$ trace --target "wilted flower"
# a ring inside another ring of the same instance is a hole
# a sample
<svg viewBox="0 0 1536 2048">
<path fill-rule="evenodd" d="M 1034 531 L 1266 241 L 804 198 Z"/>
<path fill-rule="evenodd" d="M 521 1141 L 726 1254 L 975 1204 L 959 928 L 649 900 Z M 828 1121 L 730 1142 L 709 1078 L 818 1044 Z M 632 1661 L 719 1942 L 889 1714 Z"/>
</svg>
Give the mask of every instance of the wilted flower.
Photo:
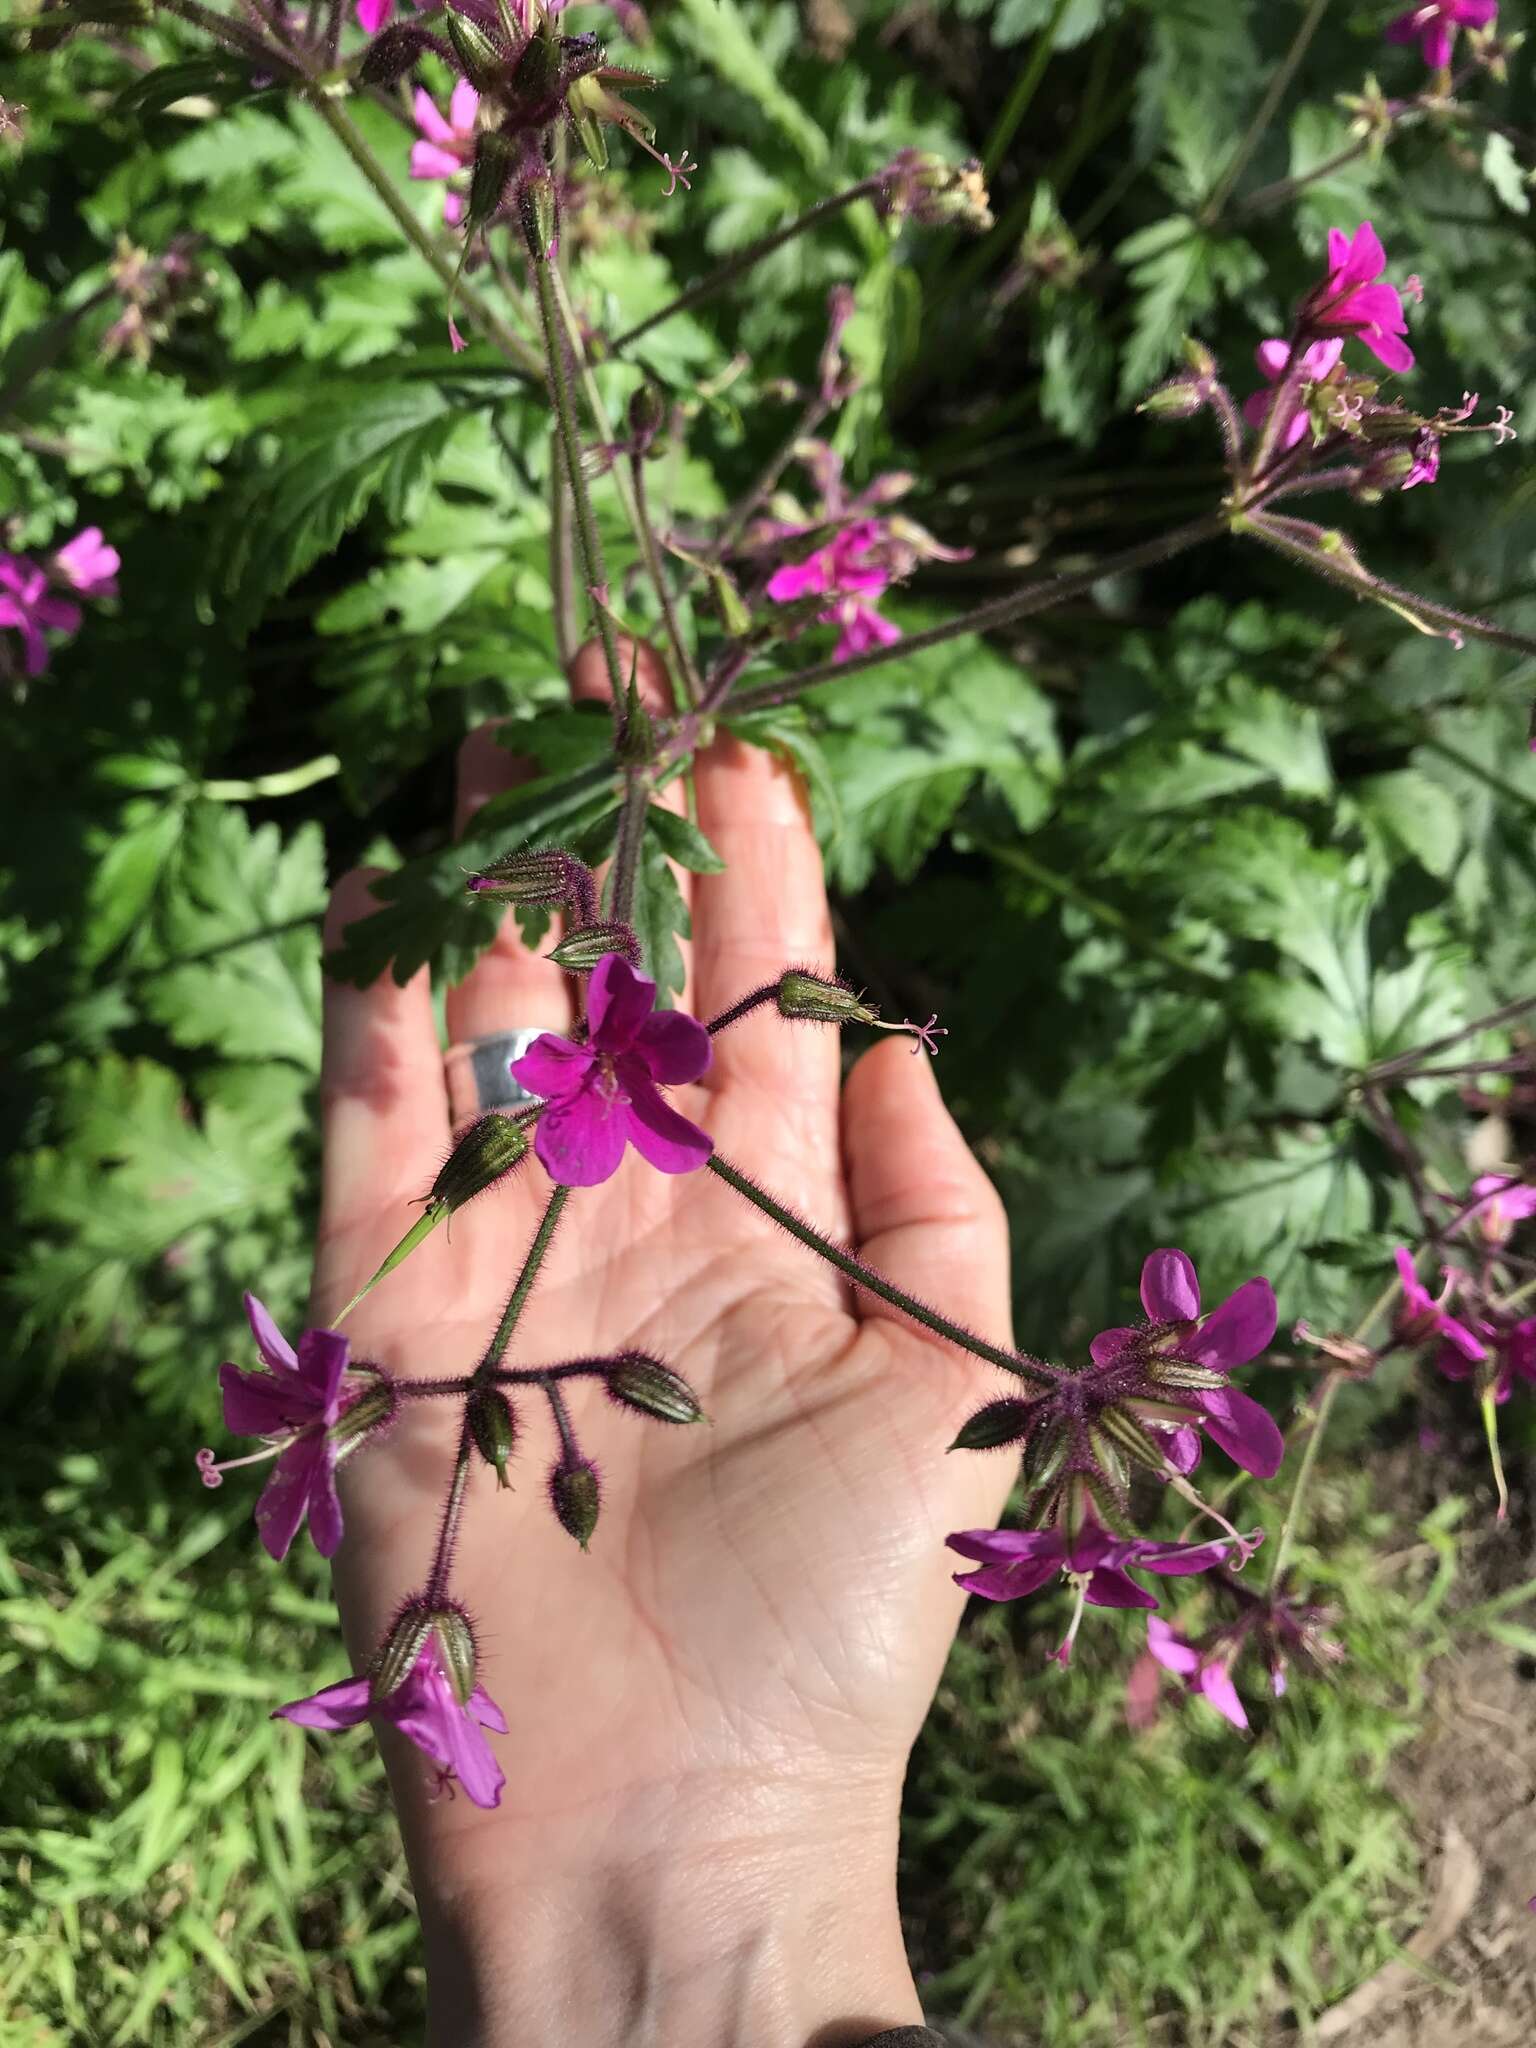
<svg viewBox="0 0 1536 2048">
<path fill-rule="evenodd" d="M 414 115 L 421 139 L 412 146 L 409 168 L 413 180 L 451 180 L 465 170 L 473 160 L 480 98 L 474 87 L 464 78 L 455 82 L 446 119 L 429 93 L 418 87 L 414 95 Z M 444 222 L 455 227 L 463 218 L 465 203 L 463 194 L 451 189 L 444 195 Z"/>
<path fill-rule="evenodd" d="M 1361 223 L 1351 238 L 1335 227 L 1328 234 L 1329 271 L 1323 282 L 1310 293 L 1299 311 L 1299 327 L 1303 336 L 1310 338 L 1341 333 L 1359 338 L 1388 369 L 1401 372 L 1412 369 L 1415 358 L 1401 337 L 1407 331 L 1400 295 L 1396 288 L 1379 280 L 1386 265 L 1385 253 L 1370 221 Z"/>
<path fill-rule="evenodd" d="M 331 1731 L 348 1728 L 373 1715 L 396 1726 L 438 1767 L 442 1786 L 456 1778 L 474 1805 L 496 1808 L 505 1779 L 482 1730 L 505 1734 L 508 1727 L 503 1713 L 482 1686 L 476 1684 L 462 1703 L 449 1677 L 435 1636 L 429 1636 L 404 1681 L 381 1698 L 367 1676 L 352 1677 L 274 1710 L 274 1715 L 302 1726 Z"/>
<path fill-rule="evenodd" d="M 511 1068 L 512 1075 L 531 1093 L 548 1099 L 536 1126 L 535 1149 L 549 1176 L 565 1186 L 590 1186 L 606 1181 L 618 1168 L 628 1143 L 660 1171 L 676 1175 L 703 1167 L 713 1150 L 712 1139 L 664 1101 L 658 1086 L 696 1082 L 711 1063 L 710 1035 L 697 1020 L 677 1011 L 655 1010 L 656 983 L 641 975 L 619 954 L 609 953 L 597 964 L 587 991 L 588 1039 L 582 1044 L 545 1032 Z"/>
<path fill-rule="evenodd" d="M 334 1330 L 306 1329 L 295 1353 L 260 1300 L 248 1292 L 243 1301 L 264 1371 L 248 1372 L 228 1362 L 219 1368 L 226 1426 L 235 1434 L 265 1438 L 265 1448 L 247 1457 L 216 1463 L 212 1450 L 201 1450 L 196 1458 L 205 1486 L 218 1487 L 225 1471 L 276 1457 L 276 1465 L 257 1504 L 255 1516 L 264 1547 L 274 1559 L 283 1559 L 306 1516 L 317 1551 L 329 1558 L 338 1549 L 344 1529 L 333 1475 L 340 1458 L 392 1418 L 396 1400 L 389 1378 L 374 1366 L 349 1366 L 349 1339 Z"/>
<path fill-rule="evenodd" d="M 1484 1346 L 1467 1326 L 1447 1312 L 1461 1276 L 1452 1269 L 1444 1269 L 1444 1287 L 1437 1301 L 1418 1280 L 1412 1256 L 1406 1247 L 1397 1247 L 1394 1257 L 1402 1288 L 1403 1299 L 1397 1311 L 1395 1329 L 1399 1342 L 1413 1347 L 1435 1339 L 1441 1339 L 1442 1357 L 1447 1347 L 1469 1361 L 1481 1360 L 1486 1354 Z"/>
<path fill-rule="evenodd" d="M 1386 39 L 1399 44 L 1418 43 L 1424 62 L 1433 70 L 1442 71 L 1449 67 L 1457 27 L 1484 28 L 1494 23 L 1498 12 L 1498 0 L 1423 0 L 1389 22 L 1384 32 Z"/>
<path fill-rule="evenodd" d="M 980 1569 L 955 1575 L 955 1584 L 994 1602 L 1026 1597 L 1059 1575 L 1067 1578 L 1077 1601 L 1067 1635 L 1053 1657 L 1065 1665 L 1069 1660 L 1085 1604 L 1118 1608 L 1156 1608 L 1157 1599 L 1127 1575 L 1131 1568 L 1160 1575 L 1190 1575 L 1225 1564 L 1240 1544 L 1223 1540 L 1195 1544 L 1113 1536 L 1090 1514 L 1083 1514 L 1072 1533 L 1060 1523 L 1046 1530 L 976 1530 L 951 1533 L 945 1540 L 949 1548 L 978 1562 Z M 1257 1546 L 1263 1532 L 1255 1531 L 1248 1542 Z"/>
</svg>

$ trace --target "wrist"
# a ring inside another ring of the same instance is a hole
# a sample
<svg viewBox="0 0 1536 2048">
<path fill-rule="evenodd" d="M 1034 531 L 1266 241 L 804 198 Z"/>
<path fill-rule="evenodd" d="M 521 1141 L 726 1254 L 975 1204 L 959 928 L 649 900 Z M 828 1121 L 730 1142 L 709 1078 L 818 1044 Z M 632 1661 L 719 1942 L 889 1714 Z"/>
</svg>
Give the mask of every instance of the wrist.
<svg viewBox="0 0 1536 2048">
<path fill-rule="evenodd" d="M 656 1793 L 644 1826 L 602 1815 L 559 1837 L 535 1824 L 519 1843 L 515 1817 L 459 1843 L 451 1867 L 434 1869 L 420 1887 L 434 2048 L 718 2048 L 854 2048 L 885 2029 L 920 2022 L 921 2014 L 901 1934 L 895 1887 L 899 1789 L 874 1800 L 839 1790 L 786 1818 L 779 1787 Z"/>
</svg>

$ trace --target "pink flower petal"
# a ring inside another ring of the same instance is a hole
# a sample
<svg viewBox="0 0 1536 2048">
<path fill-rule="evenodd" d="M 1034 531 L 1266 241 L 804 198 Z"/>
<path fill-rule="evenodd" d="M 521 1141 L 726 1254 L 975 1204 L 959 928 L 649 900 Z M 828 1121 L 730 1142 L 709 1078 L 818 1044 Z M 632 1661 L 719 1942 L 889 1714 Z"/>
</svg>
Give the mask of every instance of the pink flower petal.
<svg viewBox="0 0 1536 2048">
<path fill-rule="evenodd" d="M 649 1081 L 631 1084 L 626 1136 L 648 1163 L 665 1173 L 679 1174 L 702 1169 L 713 1152 L 713 1139 L 666 1103 Z"/>
<path fill-rule="evenodd" d="M 622 1160 L 630 1121 L 619 1104 L 605 1100 L 594 1085 L 560 1098 L 542 1112 L 535 1129 L 535 1153 L 553 1181 L 568 1186 L 597 1186 L 612 1177 Z"/>
<path fill-rule="evenodd" d="M 1195 1320 L 1200 1314 L 1200 1291 L 1194 1266 L 1186 1254 L 1179 1249 L 1161 1249 L 1149 1255 L 1143 1265 L 1140 1288 L 1142 1303 L 1149 1318 L 1158 1322 L 1183 1322 Z"/>
<path fill-rule="evenodd" d="M 1197 1333 L 1179 1344 L 1179 1356 L 1217 1370 L 1228 1371 L 1253 1359 L 1266 1349 L 1275 1335 L 1277 1311 L 1273 1289 L 1266 1278 L 1254 1278 L 1241 1286 L 1212 1312 Z"/>
<path fill-rule="evenodd" d="M 1121 1609 L 1154 1609 L 1157 1605 L 1156 1599 L 1115 1566 L 1105 1565 L 1095 1569 L 1089 1578 L 1085 1593 L 1086 1602 L 1093 1605 Z"/>
<path fill-rule="evenodd" d="M 312 1494 L 322 1494 L 333 1484 L 330 1475 L 335 1456 L 322 1431 L 316 1427 L 295 1440 L 279 1457 L 256 1506 L 255 1519 L 263 1546 L 276 1561 L 284 1559 L 308 1511 Z M 339 1542 L 340 1522 L 338 1509 L 335 1519 L 335 1532 Z"/>
<path fill-rule="evenodd" d="M 416 180 L 446 179 L 457 175 L 463 167 L 457 155 L 431 141 L 418 141 L 412 146 L 409 162 L 409 175 Z"/>
<path fill-rule="evenodd" d="M 1192 1676 L 1200 1667 L 1200 1653 L 1170 1624 L 1159 1613 L 1148 1616 L 1148 1651 L 1161 1667 L 1185 1679 Z"/>
<path fill-rule="evenodd" d="M 301 1336 L 297 1358 L 298 1374 L 314 1395 L 317 1407 L 330 1420 L 335 1420 L 337 1400 L 349 1353 L 349 1339 L 338 1332 L 326 1329 L 308 1329 Z"/>
<path fill-rule="evenodd" d="M 281 1717 L 299 1725 L 329 1731 L 339 1731 L 356 1725 L 371 1712 L 370 1685 L 365 1675 L 336 1683 L 306 1698 L 285 1704 L 274 1710 L 273 1718 Z"/>
<path fill-rule="evenodd" d="M 708 1030 L 693 1017 L 679 1011 L 656 1011 L 644 1021 L 635 1037 L 634 1048 L 653 1080 L 664 1085 L 679 1085 L 694 1082 L 709 1068 L 712 1060 L 712 1043 Z"/>
<path fill-rule="evenodd" d="M 1271 1478 L 1284 1458 L 1284 1439 L 1272 1416 L 1255 1399 L 1236 1388 L 1227 1387 L 1200 1394 L 1207 1434 L 1236 1462 L 1259 1478 Z"/>
<path fill-rule="evenodd" d="M 296 1371 L 298 1361 L 294 1351 L 282 1336 L 268 1310 L 252 1293 L 246 1292 L 243 1297 L 245 1312 L 263 1362 L 275 1372 Z"/>
<path fill-rule="evenodd" d="M 459 79 L 453 88 L 449 108 L 449 120 L 453 134 L 462 140 L 473 137 L 481 98 L 473 85 L 466 79 Z"/>
<path fill-rule="evenodd" d="M 547 1032 L 536 1040 L 520 1058 L 510 1063 L 509 1072 L 520 1085 L 534 1095 L 554 1099 L 570 1096 L 582 1089 L 597 1057 L 589 1047 L 574 1045 L 571 1041 Z"/>
<path fill-rule="evenodd" d="M 602 1052 L 617 1053 L 627 1051 L 655 1006 L 656 983 L 637 972 L 620 953 L 605 954 L 590 978 L 587 996 L 587 1018 L 592 1045 Z"/>
<path fill-rule="evenodd" d="M 1257 367 L 1268 382 L 1276 383 L 1289 367 L 1291 354 L 1290 345 L 1284 338 L 1274 337 L 1260 341 L 1255 352 Z M 1259 399 L 1264 394 L 1255 394 Z"/>
<path fill-rule="evenodd" d="M 394 0 L 357 0 L 356 15 L 360 25 L 369 35 L 374 34 L 389 22 L 394 12 Z"/>
<path fill-rule="evenodd" d="M 1090 1357 L 1095 1364 L 1102 1365 L 1109 1364 L 1140 1332 L 1128 1327 L 1115 1327 L 1101 1332 L 1093 1338 L 1090 1344 Z"/>
<path fill-rule="evenodd" d="M 317 1404 L 311 1391 L 292 1375 L 244 1371 L 229 1362 L 220 1366 L 219 1380 L 222 1394 L 225 1427 L 233 1434 L 244 1436 L 277 1437 L 302 1427 L 315 1418 Z"/>
<path fill-rule="evenodd" d="M 967 1591 L 994 1601 L 1006 1601 L 1027 1596 L 1038 1590 L 1058 1572 L 1058 1562 L 1050 1557 L 1031 1560 L 1021 1559 L 1011 1564 L 988 1564 L 975 1571 L 954 1575 L 954 1582 Z"/>
<path fill-rule="evenodd" d="M 824 552 L 812 555 L 805 563 L 784 566 L 775 571 L 766 588 L 767 597 L 774 602 L 789 602 L 806 595 L 821 594 L 829 588 L 825 556 Z"/>
<path fill-rule="evenodd" d="M 429 143 L 446 144 L 454 139 L 454 129 L 439 110 L 431 94 L 417 86 L 413 98 L 413 113 L 418 131 Z"/>
<path fill-rule="evenodd" d="M 1217 1661 L 1205 1665 L 1199 1672 L 1195 1688 L 1227 1721 L 1240 1730 L 1246 1731 L 1249 1726 L 1247 1717 L 1228 1670 Z"/>
</svg>

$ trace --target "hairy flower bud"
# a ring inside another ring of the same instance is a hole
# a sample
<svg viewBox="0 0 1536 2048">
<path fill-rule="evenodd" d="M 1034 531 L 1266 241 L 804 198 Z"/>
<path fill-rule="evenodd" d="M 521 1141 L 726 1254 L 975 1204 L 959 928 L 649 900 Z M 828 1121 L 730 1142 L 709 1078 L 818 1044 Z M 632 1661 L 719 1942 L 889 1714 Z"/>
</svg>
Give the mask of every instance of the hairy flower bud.
<svg viewBox="0 0 1536 2048">
<path fill-rule="evenodd" d="M 384 28 L 373 40 L 364 55 L 357 74 L 362 84 L 388 87 L 397 83 L 411 72 L 430 45 L 432 39 L 414 23 L 402 22 Z"/>
<path fill-rule="evenodd" d="M 471 1124 L 460 1137 L 434 1181 L 428 1199 L 429 1208 L 445 1206 L 451 1214 L 496 1183 L 519 1164 L 530 1148 L 523 1126 L 500 1111 L 488 1111 Z"/>
<path fill-rule="evenodd" d="M 877 1013 L 862 1001 L 841 977 L 823 977 L 801 969 L 789 969 L 781 976 L 777 992 L 777 1006 L 781 1016 L 792 1020 L 834 1023 L 854 1022 L 872 1025 L 879 1021 Z"/>
<path fill-rule="evenodd" d="M 556 197 L 554 183 L 546 174 L 526 180 L 520 189 L 518 199 L 521 226 L 531 258 L 537 262 L 548 261 L 553 252 L 557 223 Z"/>
<path fill-rule="evenodd" d="M 607 1391 L 617 1403 L 666 1422 L 690 1425 L 704 1419 L 703 1412 L 692 1390 L 681 1376 L 655 1359 L 638 1352 L 625 1353 L 609 1373 L 606 1380 Z"/>
<path fill-rule="evenodd" d="M 595 885 L 585 865 L 559 849 L 523 849 L 507 854 L 466 879 L 469 892 L 520 907 L 561 907 L 595 900 Z"/>
<path fill-rule="evenodd" d="M 950 1446 L 949 1450 L 980 1450 L 1005 1447 L 1019 1442 L 1026 1436 L 1031 1418 L 1031 1403 L 1016 1399 L 1004 1398 L 988 1404 L 972 1415 L 962 1426 Z"/>
<path fill-rule="evenodd" d="M 628 421 L 634 453 L 644 454 L 664 426 L 666 419 L 666 407 L 659 391 L 648 379 L 638 387 L 630 399 L 628 410 Z"/>
<path fill-rule="evenodd" d="M 508 1489 L 507 1464 L 515 1444 L 516 1434 L 516 1418 L 508 1397 L 496 1386 L 479 1386 L 468 1397 L 466 1418 L 471 1437 L 484 1460 L 495 1470 L 499 1489 Z"/>
<path fill-rule="evenodd" d="M 352 1362 L 347 1369 L 346 1380 L 352 1384 L 361 1379 L 368 1382 L 362 1391 L 350 1400 L 328 1432 L 331 1442 L 338 1447 L 338 1455 L 344 1455 L 346 1448 L 357 1448 L 363 1438 L 387 1427 L 394 1419 L 398 1406 L 398 1396 L 393 1377 L 382 1368 L 374 1364 Z"/>
<path fill-rule="evenodd" d="M 962 225 L 981 232 L 994 225 L 982 165 L 972 158 L 956 165 L 933 153 L 910 147 L 899 152 L 881 175 L 881 188 L 874 203 L 885 217 L 899 220 L 907 217 L 924 226 Z"/>
<path fill-rule="evenodd" d="M 463 218 L 466 233 L 471 234 L 489 224 L 500 208 L 509 182 L 520 159 L 520 152 L 517 145 L 496 131 L 486 131 L 476 138 L 468 197 Z"/>
<path fill-rule="evenodd" d="M 611 921 L 602 921 L 569 931 L 546 957 L 567 971 L 591 972 L 607 954 L 619 953 L 637 967 L 641 965 L 641 950 L 639 941 L 631 926 Z"/>
<path fill-rule="evenodd" d="M 449 8 L 444 15 L 444 30 L 466 78 L 480 92 L 484 93 L 501 79 L 506 69 L 506 59 L 484 29 L 473 20 Z"/>
<path fill-rule="evenodd" d="M 586 1550 L 597 1523 L 600 1507 L 600 1487 L 596 1465 L 581 1456 L 566 1455 L 552 1468 L 549 1479 L 550 1497 L 557 1521 Z"/>
<path fill-rule="evenodd" d="M 473 1631 L 466 1611 L 457 1601 L 441 1598 L 431 1601 L 423 1593 L 403 1604 L 373 1659 L 368 1676 L 373 1701 L 382 1702 L 399 1689 L 414 1670 L 423 1650 L 432 1642 L 460 1706 L 467 1702 L 476 1684 L 476 1655 Z"/>
</svg>

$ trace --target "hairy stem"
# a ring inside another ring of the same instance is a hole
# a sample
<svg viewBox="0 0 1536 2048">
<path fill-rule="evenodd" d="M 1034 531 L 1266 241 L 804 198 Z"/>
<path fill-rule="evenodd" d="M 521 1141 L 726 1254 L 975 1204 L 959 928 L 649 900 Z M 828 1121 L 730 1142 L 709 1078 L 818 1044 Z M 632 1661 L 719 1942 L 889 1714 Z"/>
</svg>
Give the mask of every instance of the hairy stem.
<svg viewBox="0 0 1536 2048">
<path fill-rule="evenodd" d="M 644 473 L 644 458 L 637 454 L 630 458 L 636 529 L 647 570 L 656 593 L 676 677 L 690 708 L 699 704 L 702 687 L 694 659 L 681 629 L 671 588 L 650 515 Z"/>
<path fill-rule="evenodd" d="M 830 660 L 731 697 L 728 709 L 734 714 L 775 707 L 822 682 L 843 678 L 965 635 L 984 632 L 1035 615 L 1088 590 L 1103 578 L 1153 565 L 1229 530 L 1226 514 L 1213 513 L 1075 571 L 1025 584 L 1018 590 L 935 627 L 839 663 Z"/>
<path fill-rule="evenodd" d="M 420 224 L 402 198 L 389 175 L 358 128 L 337 101 L 322 91 L 313 91 L 308 100 L 375 191 L 413 248 L 420 254 L 449 293 L 455 293 L 475 323 L 522 376 L 541 378 L 544 370 L 536 352 L 495 311 L 474 286 L 463 281 L 431 235 Z"/>
<path fill-rule="evenodd" d="M 649 786 L 644 775 L 634 769 L 627 771 L 624 796 L 620 809 L 613 862 L 608 884 L 608 915 L 621 925 L 631 923 L 650 798 Z"/>
<path fill-rule="evenodd" d="M 1045 1386 L 1052 1378 L 1042 1364 L 992 1344 L 903 1291 L 845 1249 L 823 1235 L 716 1153 L 707 1162 L 712 1172 L 801 1243 L 843 1273 L 853 1284 L 902 1311 L 929 1332 L 1028 1382 Z"/>
<path fill-rule="evenodd" d="M 1055 0 L 1053 11 L 1037 33 L 1028 62 L 1020 72 L 982 152 L 983 169 L 989 178 L 995 174 L 1035 95 L 1054 51 L 1055 41 L 1071 0 Z"/>
<path fill-rule="evenodd" d="M 1229 977 L 1207 969 L 1187 959 L 1102 898 L 1094 895 L 1066 876 L 1045 865 L 1024 849 L 978 840 L 977 850 L 1049 890 L 1062 900 L 1081 908 L 1099 923 L 1122 937 L 1133 949 L 1159 961 L 1191 987 L 1205 994 L 1230 994 Z"/>
<path fill-rule="evenodd" d="M 1330 0 L 1312 0 L 1284 57 L 1273 73 L 1268 89 L 1249 127 L 1208 196 L 1199 216 L 1203 225 L 1209 226 L 1219 217 L 1230 193 L 1261 142 L 1278 107 L 1327 10 Z"/>
<path fill-rule="evenodd" d="M 473 1443 L 467 1413 L 461 1427 L 454 1469 L 441 1517 L 436 1548 L 425 1588 L 425 1599 L 429 1602 L 440 1600 L 446 1592 L 451 1572 L 473 1450 Z"/>
<path fill-rule="evenodd" d="M 612 617 L 609 609 L 606 568 L 592 500 L 582 468 L 580 440 L 563 334 L 549 257 L 530 240 L 530 255 L 537 291 L 551 395 L 558 422 L 576 520 L 584 578 L 592 601 L 610 683 L 615 734 L 622 738 L 625 719 L 625 689 Z"/>
<path fill-rule="evenodd" d="M 782 227 L 748 246 L 663 307 L 619 335 L 610 345 L 612 354 L 619 354 L 655 327 L 704 301 L 792 240 L 862 198 L 875 196 L 881 189 L 881 178 L 876 174 L 818 202 Z"/>
<path fill-rule="evenodd" d="M 488 1380 L 501 1362 L 534 1285 L 571 1191 L 566 1186 L 556 1186 L 551 1195 L 505 1307 L 496 1331 L 474 1374 L 475 1381 Z"/>
</svg>

